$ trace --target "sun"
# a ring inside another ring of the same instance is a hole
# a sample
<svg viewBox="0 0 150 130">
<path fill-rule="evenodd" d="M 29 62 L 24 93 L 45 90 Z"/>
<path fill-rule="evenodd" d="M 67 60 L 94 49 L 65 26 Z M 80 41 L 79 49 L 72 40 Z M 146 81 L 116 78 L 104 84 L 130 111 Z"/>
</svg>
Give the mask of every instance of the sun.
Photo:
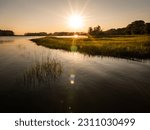
<svg viewBox="0 0 150 130">
<path fill-rule="evenodd" d="M 70 16 L 68 19 L 69 26 L 74 29 L 78 29 L 83 27 L 83 17 L 79 15 L 75 14 L 75 15 Z"/>
</svg>

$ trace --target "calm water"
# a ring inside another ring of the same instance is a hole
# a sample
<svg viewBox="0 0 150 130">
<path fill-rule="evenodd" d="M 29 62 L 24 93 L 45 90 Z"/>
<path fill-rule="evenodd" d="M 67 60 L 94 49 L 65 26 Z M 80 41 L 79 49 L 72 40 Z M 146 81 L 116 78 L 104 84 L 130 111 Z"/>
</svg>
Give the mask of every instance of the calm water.
<svg viewBox="0 0 150 130">
<path fill-rule="evenodd" d="M 97 57 L 99 56 L 92 57 L 78 53 L 72 53 L 60 50 L 54 50 L 39 46 L 29 40 L 34 37 L 0 37 L 0 107 L 0 112 L 150 112 L 150 60 L 141 62 L 122 59 L 107 57 Z M 48 71 L 50 71 L 48 74 L 42 73 L 42 69 L 46 69 L 44 67 L 37 72 L 34 67 L 47 62 L 47 59 L 49 62 L 54 61 L 56 62 L 54 63 L 60 65 L 62 71 L 59 71 L 60 68 L 49 68 Z"/>
</svg>

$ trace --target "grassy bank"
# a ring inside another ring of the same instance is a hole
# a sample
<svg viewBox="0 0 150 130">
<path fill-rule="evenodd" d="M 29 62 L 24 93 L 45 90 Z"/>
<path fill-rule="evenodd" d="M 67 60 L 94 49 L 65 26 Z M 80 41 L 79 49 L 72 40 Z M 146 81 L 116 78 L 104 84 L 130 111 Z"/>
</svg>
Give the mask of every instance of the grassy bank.
<svg viewBox="0 0 150 130">
<path fill-rule="evenodd" d="M 56 49 L 61 49 L 69 51 L 77 51 L 85 54 L 92 55 L 112 56 L 115 57 L 127 58 L 131 59 L 132 58 L 145 59 L 149 59 L 150 57 L 150 36 L 119 36 L 115 37 L 111 36 L 113 37 L 91 38 L 93 37 L 89 38 L 85 39 L 86 38 L 60 38 L 48 37 L 36 39 L 32 39 L 32 41 L 36 43 L 37 45 L 41 45 L 49 48 Z"/>
</svg>

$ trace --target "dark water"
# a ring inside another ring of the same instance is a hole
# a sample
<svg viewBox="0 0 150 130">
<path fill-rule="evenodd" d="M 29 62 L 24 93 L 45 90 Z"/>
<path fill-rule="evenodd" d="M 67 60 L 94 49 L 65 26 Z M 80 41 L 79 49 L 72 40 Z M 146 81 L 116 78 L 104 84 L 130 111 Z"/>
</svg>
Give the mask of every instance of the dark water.
<svg viewBox="0 0 150 130">
<path fill-rule="evenodd" d="M 89 57 L 89 56 L 77 53 L 72 53 L 60 50 L 54 50 L 39 46 L 29 40 L 31 37 L 0 37 L 0 112 L 150 112 L 150 60 L 141 62 L 108 57 Z M 50 65 L 44 64 L 48 62 Z"/>
</svg>

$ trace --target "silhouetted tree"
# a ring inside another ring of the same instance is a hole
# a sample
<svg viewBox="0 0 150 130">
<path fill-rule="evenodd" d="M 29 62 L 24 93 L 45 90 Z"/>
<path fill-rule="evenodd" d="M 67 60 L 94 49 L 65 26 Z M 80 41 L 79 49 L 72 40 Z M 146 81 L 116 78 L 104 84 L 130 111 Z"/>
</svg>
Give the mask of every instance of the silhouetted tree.
<svg viewBox="0 0 150 130">
<path fill-rule="evenodd" d="M 126 28 L 118 28 L 116 31 L 117 35 L 125 35 L 126 33 L 125 34 Z"/>
<path fill-rule="evenodd" d="M 23 35 L 28 36 L 45 36 L 49 35 L 45 32 L 40 32 L 38 33 L 26 33 Z"/>
<path fill-rule="evenodd" d="M 106 35 L 117 35 L 117 33 L 116 29 L 110 29 L 106 31 L 103 33 Z"/>
<path fill-rule="evenodd" d="M 47 34 L 50 36 L 54 34 L 52 33 Z"/>
<path fill-rule="evenodd" d="M 145 22 L 141 20 L 137 21 L 135 21 L 128 25 L 127 27 L 115 29 L 110 29 L 106 31 L 103 32 L 103 34 L 108 35 L 127 35 L 142 34 L 150 34 L 150 23 L 146 23 L 145 25 Z"/>
<path fill-rule="evenodd" d="M 145 30 L 146 34 L 150 34 L 150 23 L 146 23 L 145 28 Z"/>
<path fill-rule="evenodd" d="M 90 34 L 91 35 L 93 31 L 93 28 L 91 27 L 89 27 L 88 34 Z"/>
<path fill-rule="evenodd" d="M 101 32 L 101 27 L 98 25 L 96 29 L 97 32 Z"/>
<path fill-rule="evenodd" d="M 144 34 L 145 32 L 145 22 L 141 20 L 133 22 L 126 27 L 126 33 L 129 34 Z"/>
<path fill-rule="evenodd" d="M 101 27 L 99 25 L 96 27 L 94 27 L 94 32 L 97 36 L 98 35 L 101 33 Z"/>
<path fill-rule="evenodd" d="M 0 30 L 0 36 L 14 36 L 14 32 L 10 30 Z"/>
<path fill-rule="evenodd" d="M 91 27 L 89 27 L 89 29 L 88 33 L 91 35 L 98 36 L 102 34 L 102 31 L 100 26 L 99 25 L 93 28 Z"/>
</svg>

